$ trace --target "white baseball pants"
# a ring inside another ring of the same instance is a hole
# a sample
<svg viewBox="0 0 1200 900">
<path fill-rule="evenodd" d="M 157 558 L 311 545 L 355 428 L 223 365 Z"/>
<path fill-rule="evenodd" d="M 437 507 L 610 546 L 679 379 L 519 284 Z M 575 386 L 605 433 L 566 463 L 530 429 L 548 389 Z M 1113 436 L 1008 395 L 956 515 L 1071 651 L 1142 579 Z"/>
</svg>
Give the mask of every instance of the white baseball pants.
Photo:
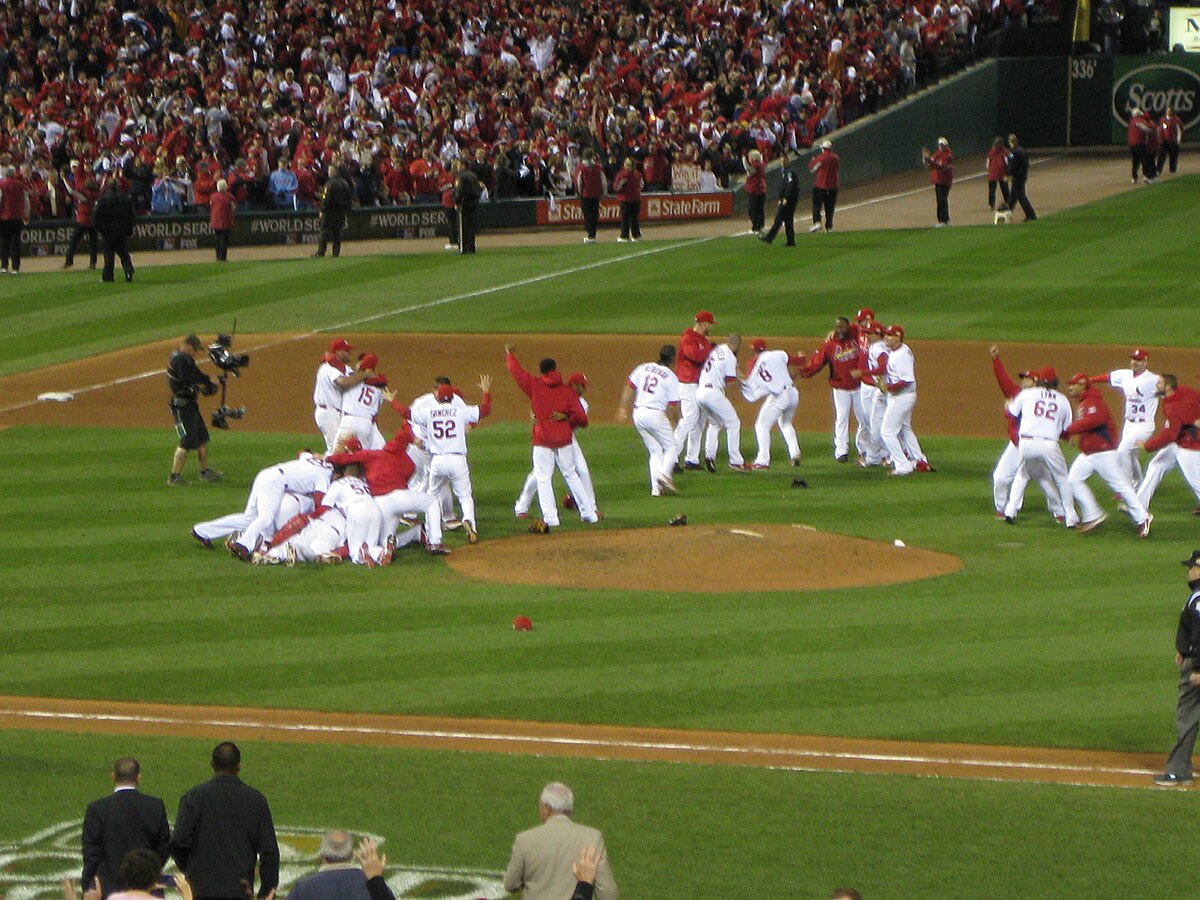
<svg viewBox="0 0 1200 900">
<path fill-rule="evenodd" d="M 908 475 L 914 470 L 916 461 L 924 458 L 919 444 L 911 427 L 911 419 L 916 399 L 915 388 L 905 391 L 888 394 L 880 430 L 882 439 L 887 453 L 891 459 L 894 472 L 899 475 Z"/>
<path fill-rule="evenodd" d="M 1174 443 L 1163 448 L 1156 453 L 1146 468 L 1145 475 L 1137 487 L 1138 498 L 1143 506 L 1148 510 L 1152 499 L 1163 477 L 1178 465 L 1185 480 L 1200 504 L 1200 451 L 1185 450 Z"/>
<path fill-rule="evenodd" d="M 1069 481 L 1080 512 L 1080 519 L 1084 522 L 1090 522 L 1100 517 L 1103 512 L 1085 481 L 1093 474 L 1098 474 L 1111 490 L 1118 494 L 1128 507 L 1128 513 L 1135 524 L 1140 525 L 1147 519 L 1147 511 L 1138 496 L 1123 464 L 1118 449 L 1091 454 L 1081 453 L 1072 463 L 1069 473 Z"/>
<path fill-rule="evenodd" d="M 325 442 L 325 453 L 332 453 L 336 442 L 337 433 L 341 422 L 341 410 L 330 407 L 314 407 L 314 421 Z"/>
<path fill-rule="evenodd" d="M 697 402 L 703 415 L 707 416 L 710 421 L 707 430 L 705 445 L 705 455 L 707 459 L 716 459 L 720 430 L 725 430 L 727 450 L 730 465 L 739 466 L 745 464 L 740 449 L 740 420 L 731 402 L 725 394 L 713 389 L 702 389 L 697 392 Z"/>
<path fill-rule="evenodd" d="M 443 540 L 441 509 L 437 497 L 428 493 L 414 490 L 402 489 L 375 498 L 382 514 L 382 523 L 379 543 L 385 542 L 387 537 L 395 534 L 401 517 L 411 515 L 422 515 L 425 523 L 425 532 L 429 544 L 441 544 Z"/>
<path fill-rule="evenodd" d="M 374 420 L 359 416 L 351 415 L 342 415 L 335 442 L 344 441 L 352 436 L 358 439 L 365 450 L 378 450 L 383 449 L 386 443 Z"/>
<path fill-rule="evenodd" d="M 880 389 L 872 385 L 863 384 L 860 389 L 864 412 L 869 423 L 869 439 L 866 450 L 863 454 L 865 462 L 869 465 L 880 465 L 884 460 L 886 452 L 882 439 L 882 422 L 886 407 L 886 397 Z"/>
<path fill-rule="evenodd" d="M 409 455 L 414 464 L 415 470 L 413 475 L 409 480 L 410 489 L 430 493 L 436 493 L 431 489 L 430 466 L 431 457 L 427 450 L 410 443 L 408 450 Z M 444 483 L 436 495 L 440 503 L 443 522 L 455 518 L 454 499 L 448 483 Z"/>
<path fill-rule="evenodd" d="M 695 464 L 699 463 L 701 433 L 703 429 L 703 416 L 697 401 L 698 385 L 681 383 L 679 387 L 680 401 L 680 418 L 675 429 L 675 437 L 678 448 L 677 453 L 683 455 L 684 461 Z"/>
<path fill-rule="evenodd" d="M 282 561 L 287 559 L 287 544 L 295 548 L 297 560 L 301 562 L 315 562 L 319 557 L 332 552 L 345 543 L 345 517 L 339 512 L 328 512 L 321 517 L 310 521 L 300 532 L 267 552 L 270 557 Z"/>
<path fill-rule="evenodd" d="M 472 485 L 466 456 L 459 454 L 441 454 L 432 456 L 430 466 L 430 493 L 436 495 L 448 485 L 461 508 L 463 521 L 469 521 L 473 526 L 478 527 L 476 516 Z"/>
<path fill-rule="evenodd" d="M 237 543 L 248 551 L 253 552 L 262 538 L 268 539 L 273 536 L 277 517 L 285 491 L 285 482 L 283 473 L 277 466 L 259 472 L 254 479 L 245 512 L 250 517 L 250 521 L 242 531 Z"/>
<path fill-rule="evenodd" d="M 208 540 L 217 540 L 246 529 L 255 517 L 255 511 L 248 506 L 243 512 L 228 515 L 207 522 L 197 523 L 193 529 L 199 536 Z M 274 519 L 272 534 L 280 528 L 295 515 L 311 512 L 314 507 L 311 497 L 284 492 Z"/>
<path fill-rule="evenodd" d="M 660 481 L 673 482 L 673 467 L 678 455 L 675 433 L 664 411 L 646 408 L 635 408 L 632 417 L 634 425 L 648 452 L 648 467 L 651 496 L 661 495 Z"/>
<path fill-rule="evenodd" d="M 1117 449 L 1118 455 L 1129 476 L 1131 482 L 1136 485 L 1141 481 L 1143 474 L 1137 442 L 1146 440 L 1153 436 L 1155 429 L 1155 422 L 1151 420 L 1143 422 L 1124 420 L 1121 436 Z"/>
<path fill-rule="evenodd" d="M 852 410 L 856 424 L 855 444 L 857 453 L 861 456 L 865 454 L 870 432 L 869 419 L 865 413 L 858 388 L 849 390 L 832 387 L 832 396 L 835 414 L 834 431 L 834 458 L 849 454 L 849 421 Z"/>
<path fill-rule="evenodd" d="M 1021 437 L 1019 444 L 1019 453 L 1021 462 L 1025 467 L 1030 478 L 1038 483 L 1046 496 L 1048 505 L 1052 490 L 1056 488 L 1064 509 L 1065 525 L 1070 528 L 1078 524 L 1079 520 L 1075 507 L 1068 469 L 1059 442 L 1054 440 Z"/>
<path fill-rule="evenodd" d="M 576 438 L 572 437 L 572 445 L 575 455 L 576 471 L 585 490 L 587 501 L 581 504 L 579 497 L 575 497 L 577 510 L 589 507 L 596 507 L 595 493 L 590 473 L 590 469 Z M 526 478 L 514 507 L 514 512 L 518 515 L 527 514 L 537 493 L 537 479 L 536 472 L 531 469 Z"/>
<path fill-rule="evenodd" d="M 537 494 L 543 521 L 553 528 L 560 524 L 557 502 L 554 493 L 552 477 L 556 466 L 561 473 L 570 491 L 575 498 L 578 511 L 583 521 L 593 523 L 598 520 L 594 503 L 579 477 L 576 465 L 576 456 L 573 444 L 558 448 L 552 448 L 535 445 L 532 449 L 532 461 L 537 484 Z"/>
<path fill-rule="evenodd" d="M 385 549 L 379 539 L 382 526 L 382 513 L 374 498 L 366 497 L 348 505 L 344 511 L 346 518 L 346 542 L 350 558 L 353 563 L 361 565 L 365 564 L 367 554 L 377 563 L 381 558 Z"/>
<path fill-rule="evenodd" d="M 1029 480 L 1028 474 L 1021 463 L 1018 446 L 1009 440 L 993 471 L 993 498 L 996 511 L 1006 515 L 1015 516 L 1022 509 L 1024 496 Z M 1060 505 L 1056 490 L 1052 501 L 1048 495 L 1047 499 L 1052 515 L 1065 515 L 1059 508 L 1056 512 L 1056 507 Z"/>
<path fill-rule="evenodd" d="M 760 408 L 754 427 L 757 441 L 757 453 L 754 464 L 765 466 L 770 464 L 771 448 L 771 428 L 777 426 L 781 433 L 791 460 L 798 460 L 802 454 L 793 422 L 799 404 L 799 392 L 793 384 L 781 392 L 767 397 Z"/>
</svg>

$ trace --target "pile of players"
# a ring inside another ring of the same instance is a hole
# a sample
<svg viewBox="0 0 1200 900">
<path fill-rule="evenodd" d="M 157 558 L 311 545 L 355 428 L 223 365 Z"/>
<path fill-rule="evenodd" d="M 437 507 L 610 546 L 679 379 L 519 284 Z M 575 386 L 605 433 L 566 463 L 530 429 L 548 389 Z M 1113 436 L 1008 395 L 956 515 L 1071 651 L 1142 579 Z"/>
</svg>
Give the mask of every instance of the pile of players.
<svg viewBox="0 0 1200 900">
<path fill-rule="evenodd" d="M 1200 391 L 1180 384 L 1176 375 L 1150 372 L 1148 352 L 1138 347 L 1130 352 L 1129 367 L 1097 375 L 1077 373 L 1067 381 L 1065 395 L 1059 391 L 1059 379 L 1053 367 L 1019 372 L 1019 383 L 1012 380 L 1001 361 L 998 346 L 990 349 L 997 381 L 1007 401 L 1009 441 L 993 473 L 995 516 L 1012 525 L 1022 507 L 1025 489 L 1030 479 L 1035 480 L 1045 495 L 1048 510 L 1055 520 L 1081 534 L 1091 532 L 1108 519 L 1086 482 L 1098 474 L 1118 500 L 1117 508 L 1130 517 L 1141 539 L 1149 536 L 1153 518 L 1148 507 L 1163 477 L 1177 466 L 1200 504 L 1200 437 L 1196 428 L 1200 415 Z M 1120 433 L 1099 387 L 1103 384 L 1123 394 L 1124 420 Z M 1059 440 L 1077 438 L 1080 452 L 1068 469 Z M 1143 471 L 1139 450 L 1155 452 Z M 1162 404 L 1164 425 L 1155 432 L 1156 413 Z"/>
</svg>

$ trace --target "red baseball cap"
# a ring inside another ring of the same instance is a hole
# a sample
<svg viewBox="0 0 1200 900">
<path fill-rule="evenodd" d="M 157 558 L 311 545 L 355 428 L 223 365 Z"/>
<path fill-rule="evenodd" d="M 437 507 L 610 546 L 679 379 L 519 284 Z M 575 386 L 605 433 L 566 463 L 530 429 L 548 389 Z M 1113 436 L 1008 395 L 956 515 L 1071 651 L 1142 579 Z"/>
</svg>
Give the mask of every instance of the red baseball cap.
<svg viewBox="0 0 1200 900">
<path fill-rule="evenodd" d="M 1141 348 L 1134 348 L 1130 354 L 1130 358 L 1143 361 L 1148 359 L 1148 352 Z"/>
<path fill-rule="evenodd" d="M 868 319 L 874 319 L 875 315 L 874 310 L 868 307 L 865 307 L 858 310 L 855 317 L 857 322 L 861 322 Z"/>
<path fill-rule="evenodd" d="M 1036 369 L 1031 369 L 1029 370 L 1024 370 L 1018 373 L 1020 379 L 1031 378 L 1035 380 L 1039 379 L 1040 370 Z"/>
<path fill-rule="evenodd" d="M 696 323 L 701 323 L 716 324 L 715 319 L 712 313 L 708 311 L 701 311 L 696 314 L 695 319 Z"/>
<path fill-rule="evenodd" d="M 434 393 L 436 398 L 439 402 L 446 402 L 452 399 L 455 395 L 453 386 L 448 384 L 440 384 L 436 389 Z"/>
<path fill-rule="evenodd" d="M 571 372 L 567 378 L 567 383 L 570 385 L 578 385 L 586 388 L 588 385 L 588 378 L 581 372 Z"/>
<path fill-rule="evenodd" d="M 761 352 L 765 350 L 767 346 L 766 341 L 761 338 L 756 338 L 752 340 L 751 345 L 755 352 Z"/>
<path fill-rule="evenodd" d="M 1074 384 L 1078 383 L 1086 385 L 1090 382 L 1086 373 L 1076 373 L 1069 378 L 1068 384 Z"/>
<path fill-rule="evenodd" d="M 1048 366 L 1040 370 L 1038 374 L 1041 382 L 1046 383 L 1057 380 L 1057 374 L 1055 368 Z"/>
<path fill-rule="evenodd" d="M 902 326 L 894 324 L 883 329 L 883 334 L 888 335 L 899 336 L 903 342 L 905 336 L 905 332 Z"/>
<path fill-rule="evenodd" d="M 334 353 L 344 351 L 349 351 L 353 349 L 353 346 L 344 339 L 340 338 L 332 342 L 330 346 L 330 352 Z"/>
<path fill-rule="evenodd" d="M 364 370 L 374 370 L 378 365 L 378 359 L 376 355 L 372 353 L 364 353 L 359 358 L 360 368 Z"/>
<path fill-rule="evenodd" d="M 351 436 L 344 441 L 345 452 L 360 452 L 363 448 L 361 442 L 357 437 Z"/>
<path fill-rule="evenodd" d="M 532 631 L 533 625 L 530 619 L 525 616 L 518 616 L 513 619 L 512 626 L 515 631 Z"/>
</svg>

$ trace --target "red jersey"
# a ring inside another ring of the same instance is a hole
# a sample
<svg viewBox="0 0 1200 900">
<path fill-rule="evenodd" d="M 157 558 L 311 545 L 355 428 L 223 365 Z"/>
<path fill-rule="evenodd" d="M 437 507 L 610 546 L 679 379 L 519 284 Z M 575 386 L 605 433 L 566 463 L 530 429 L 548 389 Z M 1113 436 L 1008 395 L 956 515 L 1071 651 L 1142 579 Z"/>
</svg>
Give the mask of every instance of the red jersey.
<svg viewBox="0 0 1200 900">
<path fill-rule="evenodd" d="M 766 180 L 765 176 L 766 170 L 766 165 L 761 162 L 757 163 L 748 163 L 745 182 L 745 193 L 749 195 L 765 195 L 767 190 Z"/>
<path fill-rule="evenodd" d="M 844 390 L 855 390 L 861 385 L 861 378 L 851 375 L 851 370 L 860 369 L 860 351 L 857 340 L 850 335 L 843 339 L 833 337 L 825 341 L 809 358 L 808 364 L 800 371 L 801 377 L 808 378 L 812 377 L 828 364 L 829 368 L 829 382 L 832 387 Z"/>
<path fill-rule="evenodd" d="M 1148 145 L 1150 133 L 1155 129 L 1146 114 L 1140 114 L 1131 118 L 1128 124 L 1127 139 L 1129 147 Z"/>
<path fill-rule="evenodd" d="M 631 203 L 640 202 L 643 181 L 640 172 L 635 169 L 628 169 L 622 168 L 614 178 L 613 186 L 621 201 Z"/>
<path fill-rule="evenodd" d="M 74 192 L 75 208 L 75 221 L 78 225 L 88 228 L 94 227 L 94 208 L 99 195 L 98 189 L 80 188 Z"/>
<path fill-rule="evenodd" d="M 210 213 L 210 226 L 215 231 L 229 231 L 233 229 L 234 219 L 234 197 L 227 191 L 216 191 L 209 197 Z"/>
<path fill-rule="evenodd" d="M 993 361 L 993 370 L 999 386 L 1006 400 L 1010 400 L 1020 392 L 1020 386 L 1011 379 L 999 357 L 995 357 Z M 1019 433 L 1019 418 L 1008 412 L 1006 404 L 1005 411 L 1009 439 L 1014 445 L 1018 445 Z"/>
<path fill-rule="evenodd" d="M 1183 126 L 1182 120 L 1177 116 L 1165 117 L 1157 124 L 1157 133 L 1161 143 L 1169 145 L 1177 145 L 1182 142 Z"/>
<path fill-rule="evenodd" d="M 336 466 L 358 463 L 363 467 L 364 476 L 373 496 L 382 496 L 393 491 L 407 489 L 409 479 L 415 471 L 415 466 L 406 449 L 414 437 L 407 425 L 381 450 L 365 450 L 330 454 L 326 460 Z"/>
<path fill-rule="evenodd" d="M 1075 420 L 1064 433 L 1068 436 L 1079 435 L 1079 447 L 1082 453 L 1091 454 L 1115 450 L 1119 442 L 1117 431 L 1110 412 L 1099 390 L 1090 386 L 1081 394 Z"/>
<path fill-rule="evenodd" d="M 940 149 L 931 155 L 927 162 L 930 172 L 931 183 L 938 185 L 952 185 L 954 173 L 953 164 L 953 155 L 949 149 Z"/>
<path fill-rule="evenodd" d="M 815 174 L 814 187 L 823 190 L 839 190 L 840 157 L 831 149 L 826 148 L 820 151 L 809 163 L 809 170 Z"/>
<path fill-rule="evenodd" d="M 1200 417 L 1200 391 L 1186 386 L 1178 386 L 1170 395 L 1163 398 L 1164 424 L 1161 430 L 1145 442 L 1145 450 L 1156 451 L 1174 442 L 1184 449 L 1200 450 L 1200 437 L 1194 424 Z"/>
<path fill-rule="evenodd" d="M 506 366 L 520 389 L 530 398 L 534 422 L 531 439 L 534 446 L 553 448 L 564 447 L 572 442 L 574 428 L 587 427 L 588 418 L 573 388 L 565 383 L 557 369 L 539 377 L 525 371 L 512 353 L 506 355 Z M 566 415 L 565 420 L 556 420 L 553 416 L 556 412 Z"/>
<path fill-rule="evenodd" d="M 698 384 L 700 373 L 712 350 L 712 344 L 709 338 L 690 328 L 682 334 L 677 350 L 676 374 L 681 384 Z"/>
<path fill-rule="evenodd" d="M 603 196 L 604 181 L 603 168 L 596 162 L 589 163 L 584 162 L 577 167 L 576 179 L 578 194 L 581 198 L 598 199 Z"/>
<path fill-rule="evenodd" d="M 987 176 L 990 181 L 998 181 L 1006 177 L 1007 173 L 1007 154 L 1004 148 L 993 147 L 988 151 L 987 158 Z"/>
<path fill-rule="evenodd" d="M 14 177 L 0 179 L 0 221 L 23 221 L 27 215 L 29 203 L 25 185 L 22 181 Z"/>
</svg>

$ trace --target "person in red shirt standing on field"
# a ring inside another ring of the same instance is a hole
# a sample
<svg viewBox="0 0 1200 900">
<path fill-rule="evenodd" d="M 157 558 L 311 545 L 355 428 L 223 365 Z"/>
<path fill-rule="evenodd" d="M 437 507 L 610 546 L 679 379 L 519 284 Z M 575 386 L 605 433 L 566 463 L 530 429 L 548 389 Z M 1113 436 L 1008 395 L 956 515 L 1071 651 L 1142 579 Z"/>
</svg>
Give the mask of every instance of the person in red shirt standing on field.
<svg viewBox="0 0 1200 900">
<path fill-rule="evenodd" d="M 821 213 L 824 209 L 824 230 L 830 233 L 833 229 L 833 223 L 839 187 L 840 158 L 833 150 L 831 140 L 822 141 L 820 152 L 809 162 L 809 169 L 814 175 L 812 220 L 814 224 L 809 228 L 810 233 L 822 231 Z"/>
<path fill-rule="evenodd" d="M 1137 184 L 1139 176 L 1139 170 L 1143 173 L 1146 183 L 1154 183 L 1154 164 L 1148 153 L 1150 137 L 1155 127 L 1148 113 L 1135 106 L 1131 111 L 1127 131 L 1127 143 L 1130 151 L 1132 184 Z"/>
<path fill-rule="evenodd" d="M 96 269 L 98 254 L 98 232 L 94 220 L 94 208 L 99 195 L 99 184 L 93 176 L 87 176 L 79 186 L 70 188 L 75 204 L 75 223 L 63 266 L 64 270 L 73 267 L 75 253 L 82 239 L 86 235 L 89 241 L 89 269 Z"/>
<path fill-rule="evenodd" d="M 641 234 L 638 218 L 640 213 L 641 193 L 643 181 L 642 176 L 632 157 L 626 157 L 622 169 L 614 176 L 613 187 L 620 200 L 621 224 L 621 235 L 617 241 L 621 243 L 636 242 L 640 240 Z"/>
<path fill-rule="evenodd" d="M 682 469 L 693 471 L 699 470 L 700 441 L 703 424 L 703 418 L 696 397 L 700 375 L 713 346 L 707 335 L 716 322 L 712 312 L 700 311 L 695 316 L 694 324 L 682 334 L 677 350 L 675 371 L 680 384 L 680 417 L 675 430 L 675 439 L 684 460 Z"/>
<path fill-rule="evenodd" d="M 1157 390 L 1162 399 L 1164 422 L 1161 430 L 1147 440 L 1138 442 L 1139 448 L 1155 453 L 1137 487 L 1138 498 L 1147 510 L 1163 477 L 1177 465 L 1200 505 L 1200 431 L 1195 424 L 1200 418 L 1200 391 L 1180 384 L 1175 374 L 1165 373 L 1158 377 Z"/>
<path fill-rule="evenodd" d="M 950 226 L 950 218 L 948 199 L 954 176 L 953 157 L 948 140 L 943 137 L 938 139 L 936 151 L 931 152 L 922 147 L 922 158 L 924 163 L 930 170 L 930 179 L 935 188 L 937 227 Z"/>
<path fill-rule="evenodd" d="M 583 151 L 581 161 L 576 170 L 576 188 L 580 201 L 582 215 L 585 231 L 584 244 L 596 243 L 596 235 L 600 212 L 600 203 L 604 193 L 604 171 L 596 159 L 595 151 L 589 147 Z"/>
<path fill-rule="evenodd" d="M 802 378 L 812 378 L 828 365 L 829 379 L 832 390 L 835 415 L 833 442 L 836 462 L 848 463 L 850 413 L 853 411 L 856 423 L 855 443 L 858 456 L 864 456 L 870 446 L 870 421 L 864 410 L 859 389 L 863 379 L 855 373 L 860 370 L 861 349 L 847 317 L 837 317 L 833 334 L 809 357 L 808 362 L 798 373 Z"/>
<path fill-rule="evenodd" d="M 0 168 L 0 274 L 19 274 L 21 258 L 21 238 L 23 227 L 29 224 L 31 203 L 27 190 L 23 182 L 17 178 L 15 168 L 11 165 Z"/>
<path fill-rule="evenodd" d="M 216 260 L 220 262 L 226 262 L 230 237 L 234 224 L 236 203 L 226 180 L 223 178 L 216 181 L 215 192 L 209 196 L 210 214 L 210 226 L 214 232 Z"/>
<path fill-rule="evenodd" d="M 1176 174 L 1180 147 L 1183 133 L 1183 122 L 1175 113 L 1172 107 L 1166 107 L 1163 118 L 1157 123 L 1157 132 L 1159 139 L 1159 149 L 1155 167 L 1157 175 L 1161 176 L 1164 169 L 1164 163 L 1169 159 L 1169 171 L 1172 175 Z"/>
<path fill-rule="evenodd" d="M 988 205 L 991 210 L 996 210 L 996 193 L 998 187 L 1004 201 L 1000 210 L 1010 209 L 1010 197 L 1006 178 L 1008 173 L 1007 164 L 1007 149 L 1005 140 L 1003 136 L 997 136 L 988 152 L 986 161 L 988 185 Z"/>
<path fill-rule="evenodd" d="M 745 190 L 747 198 L 751 232 L 756 235 L 761 234 L 765 223 L 765 204 L 767 188 L 766 181 L 766 165 L 759 150 L 750 150 L 743 162 L 746 175 Z"/>
</svg>

